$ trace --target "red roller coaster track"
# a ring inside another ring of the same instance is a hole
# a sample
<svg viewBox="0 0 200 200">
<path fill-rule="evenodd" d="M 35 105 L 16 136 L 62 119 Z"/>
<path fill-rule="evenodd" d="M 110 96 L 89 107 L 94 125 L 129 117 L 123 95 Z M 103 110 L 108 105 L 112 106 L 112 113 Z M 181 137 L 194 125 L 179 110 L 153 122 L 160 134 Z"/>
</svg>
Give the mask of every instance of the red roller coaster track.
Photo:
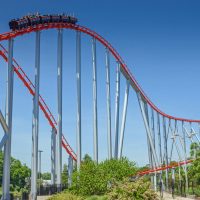
<svg viewBox="0 0 200 200">
<path fill-rule="evenodd" d="M 60 29 L 58 28 L 66 29 L 70 29 L 79 31 L 91 36 L 98 40 L 101 43 L 110 51 L 117 61 L 121 64 L 121 68 L 122 72 L 127 79 L 131 81 L 130 82 L 132 86 L 136 91 L 136 92 L 140 92 L 144 100 L 145 101 L 157 112 L 161 115 L 167 118 L 179 121 L 191 122 L 195 122 L 200 123 L 200 120 L 196 120 L 180 118 L 168 115 L 155 106 L 147 96 L 138 83 L 117 51 L 113 48 L 111 44 L 98 34 L 95 32 L 85 27 L 78 25 L 69 24 L 55 23 L 52 23 L 48 24 L 44 24 L 33 27 L 31 27 L 17 31 L 9 32 L 1 34 L 0 35 L 0 41 L 6 40 L 20 36 L 24 34 L 51 29 Z M 14 59 L 14 65 L 15 63 L 14 69 L 20 79 L 21 79 L 32 95 L 34 95 L 34 86 L 30 80 Z M 40 97 L 40 107 L 44 113 L 52 128 L 56 128 L 56 121 L 46 104 L 41 96 Z M 76 155 L 66 140 L 63 135 L 62 142 L 63 146 L 66 150 L 73 158 L 75 161 L 76 159 Z M 6 60 L 7 60 L 6 51 L 2 46 L 0 47 L 4 49 L 2 50 L 0 54 Z"/>
<path fill-rule="evenodd" d="M 153 104 L 153 102 L 149 99 L 136 80 L 121 57 L 118 53 L 112 46 L 112 45 L 101 36 L 95 32 L 85 27 L 78 25 L 71 24 L 57 23 L 50 23 L 48 24 L 44 24 L 33 27 L 31 27 L 17 31 L 9 32 L 1 34 L 0 35 L 0 41 L 7 40 L 11 38 L 12 38 L 33 32 L 45 30 L 50 29 L 57 29 L 61 28 L 68 29 L 76 30 L 87 34 L 95 38 L 107 48 L 121 65 L 122 71 L 126 78 L 130 80 L 132 86 L 136 91 L 140 92 L 144 100 L 157 112 L 161 115 L 167 118 L 179 121 L 192 122 L 196 122 L 200 123 L 200 120 L 196 120 L 181 118 L 175 117 L 167 114 L 163 112 Z"/>
<path fill-rule="evenodd" d="M 172 168 L 176 168 L 176 167 L 191 163 L 194 161 L 192 160 L 186 160 L 188 161 L 184 161 L 170 165 L 161 167 L 154 169 L 142 171 L 137 174 L 141 176 L 145 175 L 161 171 Z"/>
</svg>

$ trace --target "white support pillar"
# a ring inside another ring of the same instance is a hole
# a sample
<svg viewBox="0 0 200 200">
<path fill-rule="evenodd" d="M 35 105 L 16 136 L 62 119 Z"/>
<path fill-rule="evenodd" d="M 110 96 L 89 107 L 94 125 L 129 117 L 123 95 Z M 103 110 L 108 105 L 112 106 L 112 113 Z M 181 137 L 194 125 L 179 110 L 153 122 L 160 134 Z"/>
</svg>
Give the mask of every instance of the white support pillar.
<svg viewBox="0 0 200 200">
<path fill-rule="evenodd" d="M 3 115 L 0 109 L 0 123 L 5 133 L 7 133 L 9 131 L 8 127 L 6 123 L 6 120 Z"/>
<path fill-rule="evenodd" d="M 92 57 L 93 73 L 93 136 L 94 134 L 93 138 L 94 144 L 93 143 L 94 149 L 94 160 L 97 164 L 98 162 L 98 124 L 97 107 L 97 75 L 96 58 L 96 39 L 94 38 L 92 38 Z"/>
<path fill-rule="evenodd" d="M 125 127 L 126 119 L 127 111 L 128 101 L 129 93 L 130 83 L 128 79 L 126 82 L 125 94 L 124 99 L 124 104 L 122 117 L 122 121 L 120 135 L 119 153 L 118 158 L 121 159 L 122 155 L 123 145 L 124 137 Z"/>
<path fill-rule="evenodd" d="M 116 89 L 115 104 L 115 145 L 114 158 L 117 159 L 118 157 L 118 148 L 119 132 L 119 112 L 120 96 L 120 66 L 121 68 L 120 63 L 117 64 L 116 73 Z"/>
<path fill-rule="evenodd" d="M 138 99 L 142 115 L 143 118 L 146 131 L 149 141 L 150 146 L 152 150 L 153 157 L 155 164 L 156 169 L 159 165 L 158 159 L 156 153 L 155 149 L 154 148 L 153 141 L 151 136 L 152 134 L 151 135 L 151 130 L 148 124 L 148 122 L 147 117 L 145 113 L 144 104 L 141 96 L 139 92 L 136 94 L 138 95 Z"/>
<path fill-rule="evenodd" d="M 148 149 L 149 163 L 151 169 L 155 168 L 153 166 L 153 158 L 152 151 L 149 140 L 148 135 L 147 134 L 147 145 Z M 146 102 L 143 102 L 144 110 L 147 121 L 147 123 L 150 129 L 149 117 L 148 106 Z M 152 175 L 151 177 L 151 181 L 152 185 L 154 184 L 154 180 Z M 151 136 L 152 138 L 152 133 Z"/>
<path fill-rule="evenodd" d="M 73 160 L 71 156 L 69 156 L 68 161 L 68 187 L 70 188 L 72 185 L 72 180 L 73 166 Z"/>
<path fill-rule="evenodd" d="M 161 137 L 160 122 L 160 116 L 158 112 L 157 113 L 157 125 L 158 139 L 159 152 L 160 162 L 160 166 L 162 166 L 162 152 Z M 162 170 L 159 175 L 160 192 L 162 195 L 163 187 L 162 172 Z"/>
<path fill-rule="evenodd" d="M 164 139 L 164 144 L 165 158 L 165 164 L 167 167 L 169 163 L 168 162 L 168 153 L 167 140 L 166 125 L 166 121 L 164 115 L 163 117 L 163 139 L 164 137 L 163 141 Z M 169 189 L 168 184 L 169 186 L 168 181 L 168 169 L 165 170 L 166 176 L 166 190 L 168 190 Z"/>
<path fill-rule="evenodd" d="M 2 200 L 10 200 L 10 170 L 11 150 L 11 146 L 12 126 L 12 119 L 13 99 L 13 90 L 14 78 L 13 59 L 13 43 L 14 43 L 13 39 L 9 39 L 8 44 L 8 58 L 7 77 L 7 81 L 6 88 L 7 86 L 6 103 L 6 123 L 8 127 L 8 132 L 6 132 L 4 133 L 8 135 L 8 138 L 4 146 L 4 158 L 3 169 L 2 194 Z"/>
<path fill-rule="evenodd" d="M 57 57 L 57 85 L 58 111 L 58 124 L 56 138 L 56 179 L 57 189 L 59 192 L 62 188 L 62 182 L 61 178 L 62 168 L 62 68 L 63 44 L 63 31 L 62 29 L 58 29 L 58 38 Z"/>
<path fill-rule="evenodd" d="M 51 135 L 51 184 L 54 185 L 55 185 L 56 181 L 56 133 L 54 128 L 52 128 Z"/>
<path fill-rule="evenodd" d="M 110 66 L 109 51 L 107 47 L 106 50 L 106 95 L 107 111 L 107 133 L 108 149 L 108 159 L 111 159 L 112 157 L 112 141 L 111 124 L 111 111 L 110 94 Z"/>
<path fill-rule="evenodd" d="M 36 38 L 35 57 L 35 94 L 33 100 L 33 116 L 32 135 L 32 160 L 31 179 L 31 198 L 32 200 L 36 200 L 37 198 L 37 184 L 38 166 L 38 144 L 39 126 L 39 96 L 40 78 L 40 33 L 38 30 L 36 33 Z"/>
<path fill-rule="evenodd" d="M 76 39 L 76 72 L 77 90 L 77 168 L 78 172 L 80 170 L 81 158 L 82 157 L 81 152 L 82 154 L 81 147 L 81 34 L 78 30 L 77 32 Z"/>
<path fill-rule="evenodd" d="M 154 116 L 154 111 L 152 107 L 151 109 L 151 122 L 152 136 L 154 148 L 156 151 L 155 138 L 155 131 Z M 154 181 L 153 179 L 154 185 L 154 190 L 157 191 L 157 174 L 155 171 L 154 176 Z M 155 169 L 155 164 L 153 161 L 153 166 Z M 154 161 L 153 158 L 152 160 Z"/>
<path fill-rule="evenodd" d="M 159 148 L 160 160 L 160 166 L 161 166 L 163 161 L 162 160 L 162 152 L 161 137 L 160 122 L 160 117 L 158 112 L 157 115 L 157 122 L 158 136 L 158 144 Z"/>
<path fill-rule="evenodd" d="M 186 137 L 184 127 L 184 123 L 182 120 L 182 126 L 183 140 L 182 146 L 184 151 L 185 163 L 187 161 L 187 157 L 186 142 Z M 185 188 L 186 194 L 187 196 L 189 186 L 188 185 L 188 177 L 187 168 L 187 164 L 185 164 L 185 171 L 184 169 L 185 173 L 185 179 L 186 183 Z M 181 141 L 181 138 L 180 139 Z"/>
</svg>

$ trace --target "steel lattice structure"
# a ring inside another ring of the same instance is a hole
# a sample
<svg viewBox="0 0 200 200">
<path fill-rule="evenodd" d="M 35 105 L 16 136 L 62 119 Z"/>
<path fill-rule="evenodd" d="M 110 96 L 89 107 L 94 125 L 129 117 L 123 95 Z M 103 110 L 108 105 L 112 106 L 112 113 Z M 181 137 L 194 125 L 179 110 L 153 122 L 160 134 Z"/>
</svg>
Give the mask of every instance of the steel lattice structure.
<svg viewBox="0 0 200 200">
<path fill-rule="evenodd" d="M 8 51 L 0 44 L 0 55 L 8 64 L 6 115 L 5 118 L 0 111 L 0 121 L 5 133 L 0 144 L 1 150 L 4 145 L 4 154 L 3 199 L 9 199 L 10 171 L 10 167 L 12 122 L 13 88 L 13 77 L 14 71 L 33 97 L 33 140 L 32 163 L 31 192 L 31 199 L 37 199 L 37 191 L 36 184 L 38 169 L 37 170 L 38 154 L 38 141 L 39 107 L 43 112 L 52 129 L 51 141 L 52 178 L 52 184 L 56 183 L 58 187 L 61 187 L 61 168 L 62 164 L 61 153 L 61 144 L 70 156 L 69 162 L 72 167 L 72 159 L 77 162 L 78 169 L 80 168 L 81 158 L 81 32 L 92 37 L 92 58 L 93 80 L 93 104 L 94 160 L 98 162 L 98 117 L 97 99 L 96 44 L 97 41 L 105 47 L 106 63 L 106 91 L 107 113 L 108 158 L 114 158 L 119 159 L 122 157 L 127 108 L 130 88 L 136 92 L 147 135 L 147 140 L 149 160 L 151 170 L 146 171 L 141 173 L 141 175 L 165 170 L 166 176 L 166 189 L 168 186 L 168 169 L 172 167 L 170 164 L 174 148 L 175 148 L 179 158 L 178 164 L 173 166 L 183 166 L 186 178 L 187 176 L 187 164 L 193 161 L 187 159 L 186 150 L 186 135 L 192 143 L 195 141 L 200 142 L 197 132 L 194 130 L 193 125 L 199 124 L 200 120 L 196 120 L 180 118 L 166 114 L 153 104 L 142 89 L 119 54 L 108 41 L 95 32 L 85 27 L 79 25 L 66 23 L 51 23 L 47 24 L 42 24 L 16 31 L 0 34 L 0 41 L 8 40 Z M 62 129 L 62 55 L 63 29 L 70 29 L 76 31 L 76 71 L 77 93 L 77 155 L 73 150 L 64 136 Z M 58 50 L 57 54 L 58 84 L 58 122 L 54 117 L 49 108 L 40 94 L 39 88 L 40 78 L 40 32 L 49 29 L 58 29 Z M 14 39 L 25 34 L 33 33 L 36 32 L 35 69 L 35 83 L 32 83 L 26 74 L 13 57 L 13 47 Z M 112 152 L 111 133 L 111 121 L 110 80 L 110 54 L 114 57 L 117 63 L 116 78 L 115 116 L 115 137 L 114 152 Z M 120 73 L 126 78 L 126 84 L 123 109 L 122 118 L 121 129 L 119 129 L 119 112 L 120 90 Z M 153 176 L 152 181 L 156 190 L 156 175 Z M 168 143 L 171 136 L 172 141 L 172 145 L 169 152 Z M 156 149 L 156 135 L 158 138 L 158 149 Z M 162 149 L 161 140 L 165 141 Z"/>
</svg>

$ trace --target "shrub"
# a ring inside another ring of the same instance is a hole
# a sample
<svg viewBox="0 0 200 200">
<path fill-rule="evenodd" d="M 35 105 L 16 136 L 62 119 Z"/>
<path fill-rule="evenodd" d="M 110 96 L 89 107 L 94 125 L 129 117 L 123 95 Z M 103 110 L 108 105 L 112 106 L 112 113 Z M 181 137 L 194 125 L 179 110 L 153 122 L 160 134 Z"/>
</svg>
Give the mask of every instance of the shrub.
<svg viewBox="0 0 200 200">
<path fill-rule="evenodd" d="M 64 192 L 63 192 L 59 194 L 54 195 L 47 200 L 83 200 L 83 198 L 77 196 L 70 193 L 66 191 Z"/>
<path fill-rule="evenodd" d="M 140 199 L 147 200 L 157 200 L 159 199 L 157 195 L 154 191 L 150 189 L 150 182 L 147 182 L 143 180 L 145 179 L 141 179 L 135 182 L 131 182 L 127 179 L 122 180 L 124 181 L 117 182 L 114 184 L 108 193 L 108 199 L 111 200 L 118 200 L 116 199 L 125 200 L 142 200 Z"/>
<path fill-rule="evenodd" d="M 120 160 L 107 160 L 97 165 L 93 161 L 89 160 L 86 161 L 88 162 L 83 162 L 81 165 L 80 172 L 75 172 L 73 175 L 73 184 L 71 189 L 76 193 L 74 194 L 78 194 L 86 196 L 93 195 L 99 195 L 103 194 L 107 192 L 109 187 L 111 187 L 112 183 L 113 182 L 121 180 L 125 177 L 129 176 L 131 174 L 135 173 L 136 169 L 135 168 L 135 164 L 129 161 L 125 158 L 124 158 Z"/>
</svg>

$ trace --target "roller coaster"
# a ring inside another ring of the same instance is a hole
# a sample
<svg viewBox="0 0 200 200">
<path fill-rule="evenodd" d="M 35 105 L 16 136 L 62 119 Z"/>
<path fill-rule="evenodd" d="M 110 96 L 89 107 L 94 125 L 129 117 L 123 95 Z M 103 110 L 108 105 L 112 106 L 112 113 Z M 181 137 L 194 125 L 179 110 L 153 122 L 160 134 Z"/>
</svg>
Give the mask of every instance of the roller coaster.
<svg viewBox="0 0 200 200">
<path fill-rule="evenodd" d="M 6 123 L 5 134 L 1 142 L 2 148 L 4 145 L 4 160 L 3 183 L 3 199 L 10 199 L 9 193 L 10 185 L 10 169 L 12 121 L 13 93 L 13 77 L 14 71 L 33 97 L 33 141 L 32 164 L 31 191 L 31 199 L 37 199 L 37 186 L 38 138 L 39 106 L 48 121 L 52 129 L 52 144 L 51 148 L 52 164 L 52 184 L 57 184 L 58 188 L 62 187 L 61 182 L 62 156 L 61 145 L 69 155 L 77 164 L 77 168 L 79 171 L 82 157 L 81 152 L 82 147 L 81 142 L 81 33 L 92 37 L 92 57 L 93 75 L 92 79 L 93 87 L 93 106 L 94 148 L 94 160 L 98 163 L 98 129 L 97 82 L 97 74 L 96 70 L 97 66 L 96 57 L 96 42 L 99 42 L 105 48 L 106 60 L 105 66 L 106 72 L 106 83 L 107 127 L 108 159 L 114 158 L 121 159 L 124 146 L 124 138 L 129 92 L 131 86 L 132 91 L 136 92 L 140 109 L 146 131 L 149 163 L 151 169 L 140 173 L 139 176 L 164 170 L 166 174 L 166 189 L 168 186 L 168 170 L 173 167 L 178 167 L 183 166 L 187 181 L 187 164 L 192 163 L 191 159 L 187 160 L 186 149 L 186 139 L 193 143 L 196 139 L 199 144 L 199 139 L 198 134 L 194 127 L 199 125 L 200 120 L 189 119 L 172 116 L 160 110 L 147 96 L 119 54 L 109 42 L 97 33 L 83 26 L 77 24 L 77 19 L 71 16 L 65 15 L 39 15 L 33 16 L 29 15 L 16 20 L 11 20 L 9 24 L 11 32 L 0 34 L 0 42 L 8 40 L 8 50 L 0 44 L 0 55 L 8 64 L 7 68 L 8 72 L 6 88 L 7 88 L 6 117 L 0 120 L 2 125 Z M 63 29 L 69 29 L 76 32 L 76 70 L 77 92 L 77 147 L 76 154 L 69 144 L 63 133 L 62 126 L 62 72 L 62 49 Z M 57 76 L 58 82 L 58 120 L 56 120 L 49 108 L 40 94 L 39 86 L 40 74 L 40 31 L 55 29 L 58 31 L 58 47 L 57 64 L 58 72 Z M 13 41 L 19 37 L 31 33 L 36 33 L 35 74 L 35 84 L 30 80 L 22 68 L 13 57 Z M 115 109 L 114 122 L 115 120 L 115 134 L 114 153 L 112 153 L 111 109 L 110 90 L 110 55 L 117 61 L 116 74 Z M 121 125 L 121 129 L 119 129 L 119 123 L 120 73 L 125 78 L 126 84 Z M 178 158 L 177 165 L 171 166 L 170 163 L 175 148 Z M 157 181 L 155 174 L 152 182 L 156 188 Z M 171 140 L 171 148 L 169 153 L 169 144 Z"/>
</svg>

